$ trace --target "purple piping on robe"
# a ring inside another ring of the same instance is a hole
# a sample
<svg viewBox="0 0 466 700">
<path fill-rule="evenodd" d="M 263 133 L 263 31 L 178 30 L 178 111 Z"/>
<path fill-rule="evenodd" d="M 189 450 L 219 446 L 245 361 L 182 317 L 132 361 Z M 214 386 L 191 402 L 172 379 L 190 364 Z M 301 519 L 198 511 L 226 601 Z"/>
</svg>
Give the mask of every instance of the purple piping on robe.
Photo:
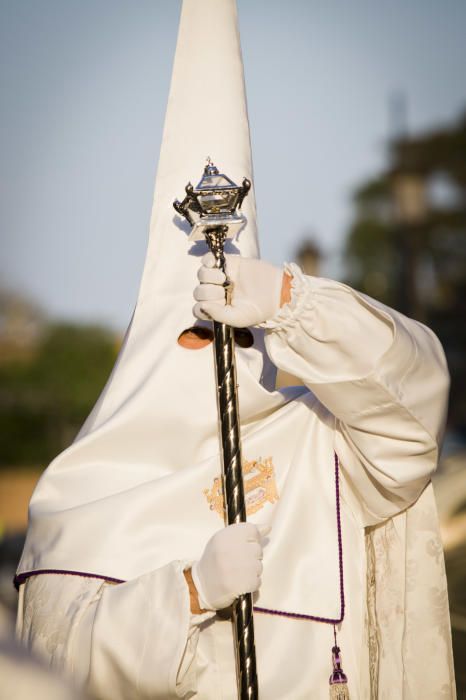
<svg viewBox="0 0 466 700">
<path fill-rule="evenodd" d="M 335 625 L 343 622 L 345 611 L 344 577 L 343 562 L 343 552 L 341 528 L 340 497 L 339 472 L 339 460 L 337 454 L 334 454 L 335 475 L 336 512 L 337 526 L 338 553 L 339 569 L 340 599 L 340 616 L 337 618 L 330 618 L 265 608 L 254 606 L 254 612 L 295 619 L 308 620 Z M 53 569 L 41 569 L 24 573 L 15 576 L 14 583 L 16 589 L 30 577 L 42 574 L 58 574 L 71 575 L 97 579 L 117 584 L 126 582 L 124 580 L 102 575 L 76 571 Z"/>
<path fill-rule="evenodd" d="M 26 581 L 29 578 L 36 575 L 47 574 L 53 574 L 70 575 L 103 580 L 112 583 L 125 583 L 125 580 L 115 578 L 98 574 L 76 571 L 56 569 L 40 569 L 16 575 L 13 580 L 15 588 L 18 590 L 20 585 Z"/>
<path fill-rule="evenodd" d="M 339 471 L 339 459 L 336 453 L 334 453 L 335 475 L 336 514 L 337 526 L 338 553 L 339 569 L 340 603 L 340 616 L 337 618 L 328 618 L 324 617 L 264 608 L 256 606 L 254 608 L 254 612 L 286 617 L 289 618 L 314 621 L 334 625 L 339 624 L 343 621 L 345 613 L 344 571 L 343 566 L 343 551 L 341 527 L 340 496 Z"/>
</svg>

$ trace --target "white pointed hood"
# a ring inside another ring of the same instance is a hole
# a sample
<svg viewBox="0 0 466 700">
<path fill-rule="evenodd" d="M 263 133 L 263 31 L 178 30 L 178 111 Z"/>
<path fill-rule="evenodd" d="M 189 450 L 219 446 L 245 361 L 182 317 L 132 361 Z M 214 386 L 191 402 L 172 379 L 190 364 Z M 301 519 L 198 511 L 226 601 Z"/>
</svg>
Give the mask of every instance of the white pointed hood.
<svg viewBox="0 0 466 700">
<path fill-rule="evenodd" d="M 233 180 L 240 184 L 244 176 L 253 181 L 249 132 L 235 0 L 184 0 L 156 184 L 147 256 L 136 309 L 113 373 L 96 405 L 73 444 L 53 461 L 40 480 L 30 504 L 30 525 L 18 574 L 47 569 L 85 572 L 121 579 L 134 577 L 176 558 L 197 558 L 209 536 L 220 526 L 215 513 L 213 519 L 202 491 L 220 471 L 216 396 L 212 347 L 191 351 L 177 345 L 179 333 L 194 324 L 192 292 L 197 283 L 196 273 L 207 246 L 187 240 L 191 229 L 173 209 L 174 198 L 182 198 L 187 181 L 197 184 L 208 156 Z M 285 402 L 279 393 L 268 390 L 273 384 L 270 362 L 266 360 L 261 332 L 254 330 L 255 346 L 237 351 L 241 422 L 246 431 Z M 258 256 L 253 187 L 242 206 L 248 222 L 234 245 L 244 256 Z M 198 505 L 193 494 L 200 495 Z"/>
<path fill-rule="evenodd" d="M 241 51 L 237 23 L 235 0 L 185 0 L 182 7 L 180 26 L 158 169 L 147 259 L 140 292 L 140 302 L 159 295 L 187 293 L 191 296 L 199 263 L 195 256 L 201 254 L 201 245 L 189 257 L 186 236 L 190 226 L 175 214 L 172 204 L 175 197 L 183 198 L 186 184 L 191 181 L 195 186 L 200 179 L 207 156 L 211 157 L 217 166 L 239 185 L 245 176 L 252 181 L 252 160 Z M 238 240 L 238 248 L 243 256 L 258 257 L 254 188 L 244 201 L 242 209 L 248 221 Z"/>
</svg>

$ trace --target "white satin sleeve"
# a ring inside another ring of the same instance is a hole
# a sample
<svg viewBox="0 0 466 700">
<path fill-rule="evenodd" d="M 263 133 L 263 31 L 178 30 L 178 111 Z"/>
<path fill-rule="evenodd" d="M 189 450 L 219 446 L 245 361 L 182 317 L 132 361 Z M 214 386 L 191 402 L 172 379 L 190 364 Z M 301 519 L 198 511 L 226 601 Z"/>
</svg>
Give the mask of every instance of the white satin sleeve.
<svg viewBox="0 0 466 700">
<path fill-rule="evenodd" d="M 428 482 L 437 462 L 439 442 L 442 436 L 446 414 L 449 378 L 442 347 L 430 329 L 343 284 L 329 280 L 305 276 L 297 265 L 285 267 L 293 277 L 291 302 L 282 307 L 274 318 L 262 325 L 266 330 L 266 348 L 273 362 L 280 368 L 299 377 L 336 418 L 335 449 L 340 458 L 347 500 L 364 525 L 374 524 L 404 509 L 416 500 Z"/>
<path fill-rule="evenodd" d="M 94 578 L 62 574 L 40 574 L 30 577 L 20 588 L 17 630 L 20 640 L 32 651 L 38 654 L 53 668 L 63 673 L 100 700 L 164 699 L 192 697 L 196 689 L 196 651 L 200 624 L 212 614 L 192 615 L 190 611 L 189 593 L 183 574 L 183 563 L 173 562 L 164 567 L 122 584 L 113 584 Z"/>
</svg>

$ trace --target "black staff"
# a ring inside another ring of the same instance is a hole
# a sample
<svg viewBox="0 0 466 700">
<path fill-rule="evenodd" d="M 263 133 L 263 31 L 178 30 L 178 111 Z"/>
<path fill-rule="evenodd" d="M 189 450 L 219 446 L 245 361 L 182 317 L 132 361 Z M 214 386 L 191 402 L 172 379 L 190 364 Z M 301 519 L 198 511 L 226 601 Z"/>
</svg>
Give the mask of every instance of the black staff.
<svg viewBox="0 0 466 700">
<path fill-rule="evenodd" d="M 237 393 L 233 328 L 225 324 L 214 322 L 214 346 L 220 438 L 222 453 L 222 474 L 226 525 L 246 522 L 246 512 L 242 469 L 240 427 Z M 221 175 L 209 159 L 200 183 L 195 189 L 189 183 L 186 188 L 186 196 L 183 202 L 175 201 L 174 208 L 187 219 L 193 227 L 191 238 L 204 237 L 216 260 L 216 266 L 225 272 L 224 244 L 226 240 L 244 225 L 245 219 L 236 213 L 252 184 L 245 178 L 240 188 L 224 175 Z M 242 700 L 258 700 L 258 686 L 255 655 L 252 594 L 245 594 L 238 597 L 233 605 L 233 624 L 235 640 L 238 697 Z M 227 283 L 225 290 L 227 304 L 229 301 L 229 287 Z"/>
</svg>

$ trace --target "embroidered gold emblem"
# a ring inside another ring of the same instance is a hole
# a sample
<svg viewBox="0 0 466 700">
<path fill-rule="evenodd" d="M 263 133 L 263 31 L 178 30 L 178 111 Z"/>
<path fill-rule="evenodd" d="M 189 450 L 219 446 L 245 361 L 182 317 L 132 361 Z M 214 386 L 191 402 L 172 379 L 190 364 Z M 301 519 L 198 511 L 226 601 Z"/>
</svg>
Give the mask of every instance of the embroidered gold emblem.
<svg viewBox="0 0 466 700">
<path fill-rule="evenodd" d="M 246 507 L 246 511 L 248 516 L 257 512 L 268 502 L 272 504 L 276 502 L 279 498 L 276 484 L 274 467 L 271 456 L 265 459 L 259 458 L 258 460 L 246 461 L 243 465 L 243 471 Z M 222 483 L 221 477 L 216 477 L 210 490 L 206 488 L 203 492 L 209 504 L 210 510 L 216 511 L 223 520 L 224 514 L 224 507 Z"/>
</svg>

